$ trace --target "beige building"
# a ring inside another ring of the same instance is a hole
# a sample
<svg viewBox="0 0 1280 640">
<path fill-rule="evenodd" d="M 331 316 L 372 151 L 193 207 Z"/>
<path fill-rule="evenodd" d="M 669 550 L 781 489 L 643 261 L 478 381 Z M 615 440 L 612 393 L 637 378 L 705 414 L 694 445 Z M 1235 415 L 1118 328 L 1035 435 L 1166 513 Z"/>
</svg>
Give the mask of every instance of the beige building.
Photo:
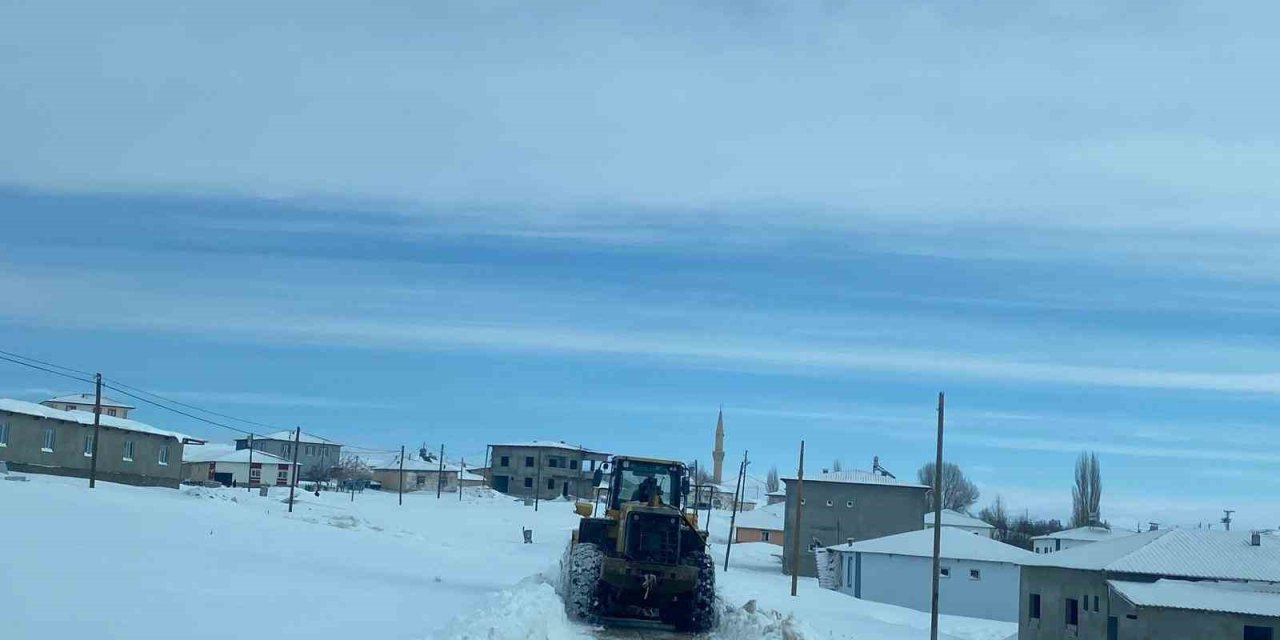
<svg viewBox="0 0 1280 640">
<path fill-rule="evenodd" d="M 400 491 L 402 477 L 404 492 L 423 491 L 436 491 L 438 484 L 443 492 L 456 492 L 460 486 L 465 487 L 481 486 L 484 482 L 484 477 L 460 468 L 457 464 L 446 462 L 443 466 L 443 473 L 439 461 L 424 461 L 416 456 L 406 455 L 402 473 L 399 461 L 399 454 L 383 460 L 373 462 L 369 465 L 373 475 L 373 480 L 381 484 L 381 488 L 386 491 Z"/>
<path fill-rule="evenodd" d="M 734 543 L 759 542 L 765 542 L 781 546 L 784 539 L 786 502 L 779 502 L 754 510 L 739 514 L 736 519 L 734 538 Z"/>
<path fill-rule="evenodd" d="M 943 528 L 950 528 L 990 538 L 995 538 L 995 527 L 979 519 L 954 510 L 945 509 L 941 512 Z M 923 521 L 925 529 L 931 529 L 934 525 L 934 513 L 930 511 L 924 515 Z"/>
<path fill-rule="evenodd" d="M 69 411 L 86 411 L 92 413 L 95 405 L 95 394 L 89 393 L 81 393 L 59 396 L 39 403 L 47 407 Z M 128 418 L 128 413 L 136 407 L 104 396 L 100 400 L 102 415 L 121 418 Z"/>
<path fill-rule="evenodd" d="M 289 486 L 293 481 L 292 464 L 289 460 L 261 451 L 252 451 L 248 449 L 236 450 L 228 446 L 206 445 L 186 447 L 182 464 L 182 480 L 197 482 L 218 482 L 226 486 Z"/>
</svg>

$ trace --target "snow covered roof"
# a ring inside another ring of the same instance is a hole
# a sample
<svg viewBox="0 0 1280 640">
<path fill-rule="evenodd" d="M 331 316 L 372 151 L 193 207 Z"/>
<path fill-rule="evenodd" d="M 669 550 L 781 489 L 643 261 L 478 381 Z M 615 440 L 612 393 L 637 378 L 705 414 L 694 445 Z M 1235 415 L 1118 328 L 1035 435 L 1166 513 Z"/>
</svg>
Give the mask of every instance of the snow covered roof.
<svg viewBox="0 0 1280 640">
<path fill-rule="evenodd" d="M 1280 617 L 1280 585 L 1204 581 L 1194 582 L 1178 580 L 1162 579 L 1152 583 L 1146 583 L 1108 580 L 1108 585 L 1126 600 L 1135 606 L 1231 613 L 1271 617 Z"/>
<path fill-rule="evenodd" d="M 868 484 L 898 486 L 927 489 L 926 485 L 905 481 L 864 470 L 847 470 L 849 471 L 827 472 L 804 477 L 804 482 L 826 482 L 856 484 Z M 798 479 L 793 476 L 781 478 L 785 482 L 794 482 Z"/>
<path fill-rule="evenodd" d="M 941 532 L 941 557 L 946 559 L 997 562 L 1025 564 L 1037 555 L 1024 549 L 1003 543 L 981 535 L 952 528 L 942 527 Z M 921 557 L 932 557 L 934 529 L 923 529 L 849 544 L 830 546 L 830 550 L 842 552 L 856 552 L 899 555 Z"/>
<path fill-rule="evenodd" d="M 295 432 L 291 430 L 284 430 L 264 435 L 255 435 L 254 440 L 269 440 L 293 442 Z M 339 443 L 302 431 L 298 442 L 308 444 L 323 444 L 341 446 Z M 247 441 L 248 437 L 236 439 L 238 441 Z"/>
<path fill-rule="evenodd" d="M 1093 542 L 1110 539 L 1117 537 L 1134 535 L 1136 532 L 1128 530 L 1101 527 L 1085 526 L 1034 537 L 1033 540 L 1057 539 Z"/>
<path fill-rule="evenodd" d="M 82 405 L 85 404 L 91 405 L 95 404 L 95 394 L 87 393 L 81 393 L 79 394 L 71 394 L 60 396 L 43 401 L 44 402 Z M 133 409 L 137 407 L 103 396 L 100 402 L 101 406 L 108 407 Z"/>
<path fill-rule="evenodd" d="M 536 441 L 491 444 L 490 447 L 538 448 L 549 448 L 591 454 L 608 455 L 603 452 L 587 448 L 581 445 L 569 444 L 562 441 L 554 441 L 538 440 Z"/>
<path fill-rule="evenodd" d="M 1251 546 L 1249 532 L 1233 532 L 1192 529 L 1165 529 L 1105 540 L 1048 554 L 1039 554 L 1026 564 L 1031 565 L 1186 578 L 1234 580 L 1251 580 L 1280 582 L 1280 541 L 1273 536 L 1261 536 L 1261 546 Z"/>
<path fill-rule="evenodd" d="M 737 517 L 736 524 L 737 528 L 744 528 L 777 531 L 784 531 L 786 504 L 781 502 L 741 513 Z"/>
<path fill-rule="evenodd" d="M 0 399 L 0 411 L 71 422 L 91 426 L 94 422 L 94 413 L 85 411 L 67 411 L 25 401 L 10 399 Z M 148 424 L 129 419 L 100 415 L 100 426 L 173 438 L 180 441 L 187 437 L 183 434 L 159 429 Z"/>
<path fill-rule="evenodd" d="M 250 463 L 250 449 L 244 449 L 235 450 L 229 447 L 217 445 L 205 445 L 184 448 L 183 457 L 183 463 L 202 463 L 206 462 L 225 463 Z M 252 458 L 253 463 L 276 464 L 291 464 L 290 460 L 262 451 L 253 451 Z"/>
<path fill-rule="evenodd" d="M 780 488 L 780 489 L 773 491 L 767 493 L 767 496 L 774 497 L 786 497 L 786 491 Z"/>
<path fill-rule="evenodd" d="M 994 529 L 995 527 L 977 518 L 953 510 L 945 509 L 942 512 L 942 523 L 944 527 L 948 526 L 959 527 Z M 924 515 L 924 525 L 929 526 L 934 524 L 934 514 L 931 510 Z"/>
<path fill-rule="evenodd" d="M 424 461 L 415 455 L 406 455 L 404 471 L 427 472 L 438 472 L 442 469 L 439 461 Z M 396 471 L 400 470 L 399 461 L 399 455 L 397 454 L 385 458 L 371 459 L 366 462 L 370 469 L 381 471 Z M 459 464 L 446 462 L 443 466 L 444 473 L 459 473 Z M 464 476 L 464 479 L 472 479 L 479 480 L 483 477 L 469 473 Z"/>
</svg>

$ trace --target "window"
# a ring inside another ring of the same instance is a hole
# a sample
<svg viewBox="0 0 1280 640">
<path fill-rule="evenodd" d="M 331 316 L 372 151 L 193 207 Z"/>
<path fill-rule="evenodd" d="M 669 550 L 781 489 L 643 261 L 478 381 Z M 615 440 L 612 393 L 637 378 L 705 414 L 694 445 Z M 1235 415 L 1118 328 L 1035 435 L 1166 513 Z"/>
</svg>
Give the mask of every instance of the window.
<svg viewBox="0 0 1280 640">
<path fill-rule="evenodd" d="M 850 509 L 854 507 L 854 501 L 850 500 L 846 502 L 846 507 Z"/>
<path fill-rule="evenodd" d="M 314 445 L 307 445 L 305 450 L 307 456 L 315 456 L 316 453 Z"/>
<path fill-rule="evenodd" d="M 761 540 L 764 542 L 769 542 L 770 540 L 770 532 L 768 531 L 762 531 L 761 534 Z"/>
<path fill-rule="evenodd" d="M 510 460 L 509 456 L 501 456 L 499 466 L 504 467 L 510 467 Z"/>
<path fill-rule="evenodd" d="M 971 569 L 969 572 L 969 580 L 981 580 L 981 571 L 977 569 Z"/>
<path fill-rule="evenodd" d="M 527 467 L 534 467 L 534 457 L 530 456 L 526 456 L 524 466 Z"/>
<path fill-rule="evenodd" d="M 260 483 L 261 477 L 261 469 L 259 463 L 254 463 L 250 470 L 249 475 L 249 481 L 251 485 L 255 483 Z"/>
<path fill-rule="evenodd" d="M 47 452 L 51 452 L 54 450 L 55 442 L 55 433 L 53 428 L 44 428 L 42 436 L 42 451 Z"/>
<path fill-rule="evenodd" d="M 553 479 L 548 479 L 547 482 L 547 489 L 552 491 L 555 487 L 555 480 Z"/>
<path fill-rule="evenodd" d="M 524 477 L 524 487 L 528 488 L 532 488 L 533 486 L 533 478 L 526 477 L 525 479 Z"/>
<path fill-rule="evenodd" d="M 93 451 L 93 437 L 92 433 L 89 433 L 84 436 L 84 442 L 83 455 L 86 457 L 92 457 Z"/>
<path fill-rule="evenodd" d="M 282 446 L 282 457 L 288 457 L 292 455 L 292 445 L 288 444 Z"/>
<path fill-rule="evenodd" d="M 800 498 L 800 505 L 803 506 L 806 504 L 806 500 L 802 498 L 801 500 Z"/>
<path fill-rule="evenodd" d="M 1274 640 L 1273 628 L 1249 625 L 1245 625 L 1243 629 L 1243 640 Z"/>
<path fill-rule="evenodd" d="M 7 446 L 8 436 L 8 424 L 5 422 L 0 422 L 0 447 L 4 447 Z"/>
<path fill-rule="evenodd" d="M 66 410 L 71 411 L 77 410 L 77 405 L 69 404 L 67 405 L 66 406 Z"/>
<path fill-rule="evenodd" d="M 158 460 L 159 465 L 168 465 L 169 459 L 169 445 L 162 445 L 159 449 Z"/>
<path fill-rule="evenodd" d="M 832 507 L 834 503 L 833 500 L 828 499 L 827 501 L 826 499 L 826 506 L 828 507 Z"/>
<path fill-rule="evenodd" d="M 950 578 L 951 572 L 950 567 L 940 567 L 939 572 L 939 578 Z"/>
<path fill-rule="evenodd" d="M 1066 625 L 1071 626 L 1078 626 L 1079 622 L 1079 601 L 1072 598 L 1067 598 L 1065 605 L 1066 610 L 1065 615 Z"/>
<path fill-rule="evenodd" d="M 117 416 L 117 410 L 113 408 L 109 408 L 106 413 L 110 416 Z"/>
<path fill-rule="evenodd" d="M 288 485 L 288 473 L 287 469 L 278 469 L 277 476 L 276 485 Z"/>
<path fill-rule="evenodd" d="M 1041 599 L 1039 594 L 1034 593 L 1029 594 L 1028 613 L 1029 619 L 1034 619 L 1039 620 L 1041 617 Z"/>
<path fill-rule="evenodd" d="M 1100 612 L 1099 601 L 1099 597 L 1095 595 L 1093 598 L 1093 612 Z"/>
<path fill-rule="evenodd" d="M 561 459 L 553 457 L 548 459 L 548 466 L 552 468 L 557 468 L 561 465 L 559 463 Z"/>
<path fill-rule="evenodd" d="M 590 470 L 593 471 L 596 469 L 596 464 L 598 463 L 594 460 L 590 460 Z"/>
<path fill-rule="evenodd" d="M 133 461 L 134 457 L 134 443 L 132 440 L 124 441 L 123 448 L 122 457 L 124 461 Z"/>
<path fill-rule="evenodd" d="M 569 469 L 573 470 L 577 470 L 579 467 L 579 462 L 576 460 L 570 460 L 569 463 Z"/>
<path fill-rule="evenodd" d="M 416 486 L 420 487 L 425 485 L 426 481 L 426 474 L 415 474 L 415 482 Z"/>
</svg>

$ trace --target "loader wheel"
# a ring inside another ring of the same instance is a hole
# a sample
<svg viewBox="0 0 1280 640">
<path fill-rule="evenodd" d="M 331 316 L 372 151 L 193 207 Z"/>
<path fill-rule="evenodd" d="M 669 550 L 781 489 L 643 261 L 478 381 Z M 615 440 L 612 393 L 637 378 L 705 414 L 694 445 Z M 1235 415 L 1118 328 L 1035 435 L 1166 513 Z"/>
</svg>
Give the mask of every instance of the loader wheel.
<svg viewBox="0 0 1280 640">
<path fill-rule="evenodd" d="M 600 616 L 599 589 L 604 553 L 598 546 L 590 543 L 581 543 L 573 546 L 569 554 L 564 583 L 564 594 L 566 613 L 571 620 L 594 625 Z"/>
<path fill-rule="evenodd" d="M 713 558 L 707 552 L 698 552 L 690 556 L 684 563 L 698 566 L 698 581 L 694 591 L 680 599 L 681 608 L 674 623 L 681 632 L 700 633 L 709 631 L 715 628 L 718 622 L 718 611 L 716 607 L 715 582 L 715 567 Z"/>
</svg>

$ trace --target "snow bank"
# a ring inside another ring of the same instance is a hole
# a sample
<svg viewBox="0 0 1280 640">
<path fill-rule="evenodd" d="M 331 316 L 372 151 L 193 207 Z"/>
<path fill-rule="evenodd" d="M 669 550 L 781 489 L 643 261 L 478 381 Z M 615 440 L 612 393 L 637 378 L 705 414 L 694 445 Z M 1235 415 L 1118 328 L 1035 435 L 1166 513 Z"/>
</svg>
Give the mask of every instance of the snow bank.
<svg viewBox="0 0 1280 640">
<path fill-rule="evenodd" d="M 434 640 L 572 640 L 591 637 L 586 628 L 575 625 L 567 619 L 562 601 L 544 575 L 534 575 L 492 597 L 481 608 L 458 617 L 443 630 L 430 637 Z"/>
</svg>

